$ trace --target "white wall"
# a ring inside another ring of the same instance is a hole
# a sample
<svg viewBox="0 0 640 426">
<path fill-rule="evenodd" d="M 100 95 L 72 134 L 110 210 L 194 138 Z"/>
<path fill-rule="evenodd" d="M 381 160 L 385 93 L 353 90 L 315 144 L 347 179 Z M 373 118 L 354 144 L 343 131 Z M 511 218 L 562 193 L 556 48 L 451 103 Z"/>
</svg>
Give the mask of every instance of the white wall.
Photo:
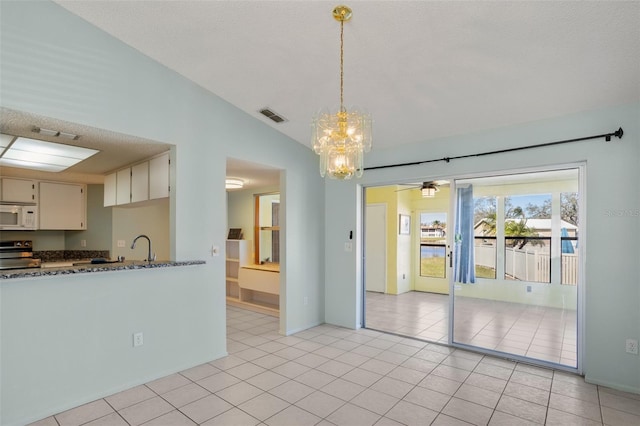
<svg viewBox="0 0 640 426">
<path fill-rule="evenodd" d="M 113 371 L 118 371 L 119 385 L 133 385 L 225 354 L 225 256 L 212 257 L 209 252 L 213 244 L 223 248 L 226 237 L 226 197 L 224 185 L 227 157 L 265 164 L 284 170 L 280 184 L 286 227 L 281 231 L 285 261 L 281 265 L 281 273 L 286 281 L 286 304 L 280 308 L 284 318 L 281 332 L 288 333 L 320 323 L 324 320 L 324 207 L 323 182 L 317 172 L 317 157 L 311 150 L 273 130 L 261 120 L 250 116 L 90 25 L 52 2 L 4 2 L 0 4 L 0 26 L 2 45 L 0 52 L 0 101 L 3 107 L 176 145 L 172 150 L 172 196 L 170 200 L 170 222 L 171 256 L 173 260 L 207 259 L 207 264 L 187 272 L 178 267 L 171 275 L 153 274 L 160 287 L 170 285 L 169 281 L 196 286 L 187 296 L 195 302 L 175 306 L 175 316 L 186 315 L 196 323 L 196 327 L 183 329 L 179 336 L 163 336 L 180 347 L 190 347 L 160 368 L 153 360 L 163 353 L 155 348 L 139 353 L 140 363 L 149 362 L 152 367 L 143 378 L 135 366 L 122 358 L 102 359 L 97 352 L 101 348 L 89 345 L 84 353 L 75 352 L 67 337 L 50 342 L 53 346 L 28 357 L 28 363 L 41 362 L 48 365 L 36 382 L 26 381 L 23 386 L 19 375 L 4 375 L 5 371 L 24 371 L 25 359 L 17 356 L 16 347 L 3 343 L 0 350 L 2 371 L 1 424 L 21 424 L 35 413 L 50 414 L 106 394 L 119 386 L 111 382 Z M 60 351 L 68 362 L 79 367 L 73 374 L 60 381 L 54 364 L 46 360 L 50 351 Z M 1 283 L 3 336 L 22 327 L 9 316 L 21 306 L 7 312 L 4 308 L 9 302 L 4 289 L 5 283 Z M 26 385 L 44 388 L 58 404 L 44 404 L 45 395 L 27 410 Z M 84 377 L 90 368 L 83 359 L 94 357 L 102 361 L 91 367 L 93 381 L 85 387 Z M 112 280 L 132 281 L 128 275 L 113 276 Z M 123 317 L 128 318 L 133 307 L 124 307 Z M 75 386 L 85 389 L 81 396 L 73 391 Z M 109 333 L 120 333 L 117 329 L 104 325 Z M 17 402 L 15 391 L 25 398 Z M 53 388 L 64 381 L 65 388 Z M 308 306 L 303 305 L 304 297 L 308 297 Z"/>
<path fill-rule="evenodd" d="M 584 374 L 588 381 L 640 393 L 640 357 L 625 353 L 625 338 L 640 338 L 640 247 L 637 243 L 640 227 L 640 169 L 637 164 L 640 154 L 640 104 L 610 108 L 469 135 L 453 137 L 405 146 L 399 149 L 373 151 L 365 157 L 366 167 L 450 157 L 611 132 L 623 126 L 624 137 L 607 143 L 602 139 L 492 156 L 365 172 L 363 179 L 357 182 L 326 182 L 326 222 L 340 225 L 327 227 L 325 252 L 326 300 L 326 322 L 351 327 L 358 326 L 362 300 L 358 297 L 360 260 L 341 251 L 345 230 L 358 228 L 361 215 L 357 197 L 359 184 L 374 185 L 392 182 L 420 181 L 511 169 L 520 170 L 527 168 L 586 161 L 586 190 L 584 194 L 586 235 L 580 236 L 586 247 L 585 296 Z"/>
</svg>

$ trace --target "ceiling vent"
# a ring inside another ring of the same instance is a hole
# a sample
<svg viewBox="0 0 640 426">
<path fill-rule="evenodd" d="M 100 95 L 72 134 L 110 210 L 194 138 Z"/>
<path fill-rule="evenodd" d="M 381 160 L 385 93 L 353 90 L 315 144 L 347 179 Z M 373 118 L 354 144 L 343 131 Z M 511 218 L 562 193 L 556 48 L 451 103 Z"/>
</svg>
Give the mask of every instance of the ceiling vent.
<svg viewBox="0 0 640 426">
<path fill-rule="evenodd" d="M 270 108 L 264 108 L 258 111 L 266 117 L 277 123 L 279 123 L 287 121 L 285 118 L 269 109 Z"/>
</svg>

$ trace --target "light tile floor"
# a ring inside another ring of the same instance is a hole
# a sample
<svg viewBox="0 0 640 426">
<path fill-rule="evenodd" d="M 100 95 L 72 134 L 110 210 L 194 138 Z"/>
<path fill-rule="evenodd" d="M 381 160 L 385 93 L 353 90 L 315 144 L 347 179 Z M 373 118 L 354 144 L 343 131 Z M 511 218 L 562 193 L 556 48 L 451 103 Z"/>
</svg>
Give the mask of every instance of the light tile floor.
<svg viewBox="0 0 640 426">
<path fill-rule="evenodd" d="M 456 297 L 455 302 L 456 315 L 455 320 L 454 338 L 456 342 L 512 354 L 519 355 L 573 367 L 577 367 L 576 344 L 577 326 L 576 311 L 465 297 Z M 370 292 L 366 292 L 366 327 L 434 342 L 448 343 L 449 296 L 438 294 L 412 291 L 398 295 Z"/>
<path fill-rule="evenodd" d="M 369 330 L 350 330 L 325 324 L 287 337 L 277 334 L 278 318 L 228 306 L 228 356 L 95 401 L 34 423 L 39 426 L 106 425 L 251 425 L 275 426 L 336 425 L 510 425 L 640 425 L 640 396 L 585 383 L 581 377 L 415 340 Z"/>
</svg>

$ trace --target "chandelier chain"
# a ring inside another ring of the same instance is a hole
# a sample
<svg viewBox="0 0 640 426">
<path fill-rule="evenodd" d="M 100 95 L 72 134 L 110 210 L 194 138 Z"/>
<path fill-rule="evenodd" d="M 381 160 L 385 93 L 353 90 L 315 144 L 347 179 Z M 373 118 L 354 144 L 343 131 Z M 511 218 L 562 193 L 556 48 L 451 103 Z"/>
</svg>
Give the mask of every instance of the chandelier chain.
<svg viewBox="0 0 640 426">
<path fill-rule="evenodd" d="M 344 44 L 343 36 L 344 20 L 341 20 L 340 23 L 341 27 L 340 36 L 340 110 L 342 111 L 344 110 L 343 99 L 343 70 L 344 58 L 343 60 L 344 55 L 343 42 Z"/>
</svg>

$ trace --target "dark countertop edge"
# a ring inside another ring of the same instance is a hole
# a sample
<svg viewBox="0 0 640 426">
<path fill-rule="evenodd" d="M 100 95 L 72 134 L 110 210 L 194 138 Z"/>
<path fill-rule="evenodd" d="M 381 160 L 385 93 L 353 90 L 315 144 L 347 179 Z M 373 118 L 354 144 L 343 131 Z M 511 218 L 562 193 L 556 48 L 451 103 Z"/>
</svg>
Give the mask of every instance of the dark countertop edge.
<svg viewBox="0 0 640 426">
<path fill-rule="evenodd" d="M 200 260 L 195 260 L 191 261 L 155 261 L 150 264 L 143 261 L 137 261 L 134 263 L 130 261 L 123 263 L 91 264 L 75 266 L 54 268 L 36 268 L 8 270 L 0 270 L 0 280 L 4 279 L 21 278 L 31 278 L 45 276 L 51 276 L 99 272 L 107 272 L 127 270 L 152 269 L 159 268 L 173 267 L 197 265 L 206 264 L 206 261 Z"/>
</svg>

